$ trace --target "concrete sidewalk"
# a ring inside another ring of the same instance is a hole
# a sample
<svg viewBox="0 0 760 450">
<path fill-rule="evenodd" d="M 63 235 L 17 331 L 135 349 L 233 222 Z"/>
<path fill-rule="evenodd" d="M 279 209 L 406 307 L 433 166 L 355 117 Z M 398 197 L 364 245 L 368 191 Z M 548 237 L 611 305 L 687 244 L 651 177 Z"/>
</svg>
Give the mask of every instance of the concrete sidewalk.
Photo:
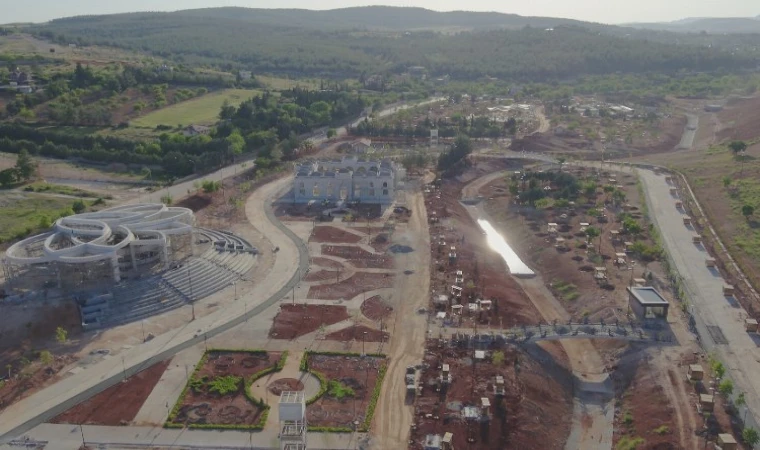
<svg viewBox="0 0 760 450">
<path fill-rule="evenodd" d="M 90 448 L 106 447 L 110 449 L 161 448 L 246 450 L 257 449 L 279 449 L 279 440 L 276 428 L 269 431 L 252 432 L 231 430 L 220 431 L 208 430 L 167 429 L 157 427 L 119 427 L 86 425 L 82 426 L 62 424 L 42 424 L 27 433 L 31 443 L 45 443 L 44 450 L 76 450 L 82 445 L 83 439 Z M 307 439 L 310 450 L 329 449 L 356 449 L 360 439 L 365 439 L 364 434 L 352 433 L 307 433 Z M 5 445 L 0 446 L 3 449 L 16 449 L 24 447 Z"/>
</svg>

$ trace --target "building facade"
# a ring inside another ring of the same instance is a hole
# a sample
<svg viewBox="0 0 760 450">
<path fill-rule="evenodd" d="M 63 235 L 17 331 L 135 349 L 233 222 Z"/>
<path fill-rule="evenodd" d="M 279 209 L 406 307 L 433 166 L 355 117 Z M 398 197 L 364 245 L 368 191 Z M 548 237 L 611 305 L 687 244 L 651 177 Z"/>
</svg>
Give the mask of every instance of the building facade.
<svg viewBox="0 0 760 450">
<path fill-rule="evenodd" d="M 393 202 L 398 179 L 398 170 L 395 164 L 389 160 L 375 161 L 350 156 L 335 160 L 319 160 L 306 162 L 296 165 L 293 189 L 295 203 L 308 203 L 313 201 L 352 202 L 388 204 Z"/>
</svg>

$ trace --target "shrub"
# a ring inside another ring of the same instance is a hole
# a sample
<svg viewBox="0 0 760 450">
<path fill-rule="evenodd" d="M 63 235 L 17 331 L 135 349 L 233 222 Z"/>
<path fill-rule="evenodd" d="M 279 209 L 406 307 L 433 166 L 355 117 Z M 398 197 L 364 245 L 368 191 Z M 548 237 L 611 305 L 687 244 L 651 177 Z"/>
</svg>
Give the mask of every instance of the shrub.
<svg viewBox="0 0 760 450">
<path fill-rule="evenodd" d="M 355 397 L 355 391 L 350 387 L 345 385 L 339 381 L 335 380 L 329 380 L 328 385 L 327 392 L 329 396 L 333 397 L 339 400 L 343 399 L 345 397 Z"/>
<path fill-rule="evenodd" d="M 718 389 L 721 394 L 726 397 L 730 396 L 733 392 L 734 387 L 733 383 L 730 379 L 726 379 L 720 382 Z"/>
<path fill-rule="evenodd" d="M 634 450 L 645 444 L 647 442 L 643 438 L 639 437 L 635 437 L 623 436 L 615 447 L 616 450 Z"/>
<path fill-rule="evenodd" d="M 664 435 L 669 433 L 670 431 L 668 426 L 664 425 L 661 426 L 653 430 L 654 433 L 660 435 Z"/>
<path fill-rule="evenodd" d="M 383 380 L 387 370 L 387 365 L 383 365 L 379 371 L 375 386 L 367 408 L 366 415 L 364 420 L 359 429 L 360 432 L 365 432 L 369 431 L 374 413 L 381 390 Z"/>
<path fill-rule="evenodd" d="M 232 393 L 237 392 L 239 388 L 240 382 L 242 381 L 242 377 L 230 375 L 227 376 L 217 377 L 212 380 L 209 384 L 209 392 L 215 392 L 223 396 Z"/>
<path fill-rule="evenodd" d="M 630 411 L 626 411 L 624 414 L 623 419 L 623 423 L 627 425 L 631 425 L 633 422 L 633 417 Z"/>
</svg>

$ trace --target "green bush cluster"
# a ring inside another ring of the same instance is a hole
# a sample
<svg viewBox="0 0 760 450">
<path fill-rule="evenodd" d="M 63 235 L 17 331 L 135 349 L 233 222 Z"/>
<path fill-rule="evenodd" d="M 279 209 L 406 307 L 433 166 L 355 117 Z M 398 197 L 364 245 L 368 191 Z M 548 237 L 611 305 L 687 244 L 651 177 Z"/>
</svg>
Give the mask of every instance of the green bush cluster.
<svg viewBox="0 0 760 450">
<path fill-rule="evenodd" d="M 353 431 L 350 427 L 317 427 L 309 426 L 308 429 L 309 432 L 314 432 L 337 433 L 349 433 Z"/>
</svg>

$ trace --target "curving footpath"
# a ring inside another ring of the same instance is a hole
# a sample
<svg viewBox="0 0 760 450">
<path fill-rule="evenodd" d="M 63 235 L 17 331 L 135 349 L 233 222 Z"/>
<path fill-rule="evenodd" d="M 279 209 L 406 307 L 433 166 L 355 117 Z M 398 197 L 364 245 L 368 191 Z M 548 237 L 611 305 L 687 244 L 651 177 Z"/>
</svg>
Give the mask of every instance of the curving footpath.
<svg viewBox="0 0 760 450">
<path fill-rule="evenodd" d="M 271 306 L 287 294 L 299 281 L 298 271 L 305 272 L 309 262 L 307 248 L 295 234 L 284 226 L 274 215 L 271 204 L 274 197 L 289 186 L 290 178 L 284 178 L 266 185 L 254 192 L 246 203 L 246 214 L 250 222 L 276 246 L 280 248 L 267 283 L 257 286 L 242 295 L 235 304 L 189 323 L 181 328 L 173 330 L 97 364 L 79 373 L 70 376 L 6 408 L 0 415 L 0 444 L 6 443 L 37 425 L 47 421 L 64 411 L 132 375 L 187 348 L 230 329 Z"/>
</svg>

